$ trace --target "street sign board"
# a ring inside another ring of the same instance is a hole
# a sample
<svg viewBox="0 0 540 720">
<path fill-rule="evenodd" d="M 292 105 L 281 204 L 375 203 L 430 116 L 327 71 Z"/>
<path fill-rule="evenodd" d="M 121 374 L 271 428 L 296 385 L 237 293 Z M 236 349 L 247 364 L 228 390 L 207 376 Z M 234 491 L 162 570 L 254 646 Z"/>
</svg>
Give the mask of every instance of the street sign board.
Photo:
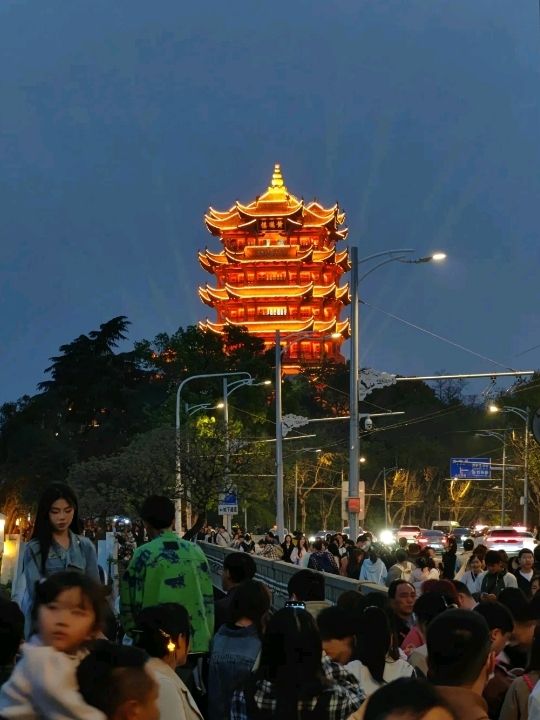
<svg viewBox="0 0 540 720">
<path fill-rule="evenodd" d="M 218 506 L 218 515 L 234 515 L 238 514 L 238 499 L 236 495 L 231 493 L 225 493 L 220 496 Z"/>
<path fill-rule="evenodd" d="M 472 479 L 483 480 L 491 478 L 491 458 L 452 458 L 450 465 L 450 477 L 460 479 Z"/>
</svg>

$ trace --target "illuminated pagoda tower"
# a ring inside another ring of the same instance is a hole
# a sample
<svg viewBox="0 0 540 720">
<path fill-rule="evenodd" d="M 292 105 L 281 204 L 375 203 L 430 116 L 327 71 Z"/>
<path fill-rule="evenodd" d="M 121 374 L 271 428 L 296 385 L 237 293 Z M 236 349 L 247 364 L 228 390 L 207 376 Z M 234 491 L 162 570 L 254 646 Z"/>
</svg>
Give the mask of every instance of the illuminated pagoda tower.
<svg viewBox="0 0 540 720">
<path fill-rule="evenodd" d="M 217 287 L 207 285 L 198 289 L 202 301 L 217 311 L 217 323 L 207 320 L 199 325 L 204 329 L 221 333 L 226 325 L 244 326 L 251 333 L 263 339 L 267 348 L 274 346 L 276 330 L 280 330 L 284 339 L 292 333 L 303 333 L 297 342 L 289 342 L 284 357 L 284 367 L 293 372 L 306 365 L 320 365 L 323 359 L 343 363 L 340 346 L 349 333 L 349 320 L 339 321 L 341 311 L 350 300 L 347 283 L 339 287 L 339 279 L 350 268 L 347 248 L 339 252 L 335 245 L 346 237 L 347 230 L 342 227 L 346 215 L 336 205 L 327 209 L 315 201 L 306 203 L 289 193 L 282 176 L 280 166 L 276 164 L 270 185 L 266 192 L 247 205 L 237 202 L 224 213 L 210 208 L 204 219 L 210 233 L 220 238 L 224 248 L 219 252 L 198 252 L 201 266 L 217 278 Z"/>
</svg>

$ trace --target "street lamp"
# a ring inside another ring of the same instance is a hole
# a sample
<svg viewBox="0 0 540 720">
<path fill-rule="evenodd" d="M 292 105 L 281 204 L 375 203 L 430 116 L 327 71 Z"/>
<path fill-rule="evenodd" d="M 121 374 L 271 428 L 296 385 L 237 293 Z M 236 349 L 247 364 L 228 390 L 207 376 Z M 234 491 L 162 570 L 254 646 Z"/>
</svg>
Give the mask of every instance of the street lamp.
<svg viewBox="0 0 540 720">
<path fill-rule="evenodd" d="M 293 523 L 295 532 L 298 527 L 297 519 L 298 491 L 298 459 L 295 462 L 295 489 L 294 493 L 293 514 Z M 305 447 L 292 451 L 297 454 L 304 452 L 311 452 L 319 454 L 323 451 L 319 448 L 311 448 Z"/>
<path fill-rule="evenodd" d="M 201 411 L 205 410 L 224 409 L 224 402 L 219 402 L 216 404 L 209 403 L 191 404 L 185 403 L 184 407 L 185 409 L 186 415 L 191 416 Z"/>
<path fill-rule="evenodd" d="M 229 412 L 228 399 L 231 394 L 242 387 L 247 386 L 251 387 L 271 384 L 270 379 L 255 383 L 254 378 L 247 373 L 248 377 L 241 378 L 229 383 L 228 377 L 223 377 L 223 402 L 218 403 L 217 407 L 224 408 L 224 419 L 226 438 L 225 436 L 226 448 L 226 485 L 228 489 L 230 443 L 228 427 L 229 421 Z M 230 515 L 222 515 L 223 524 L 229 532 L 231 519 Z"/>
<path fill-rule="evenodd" d="M 502 442 L 503 448 L 502 465 L 501 488 L 501 526 L 504 526 L 505 512 L 505 494 L 506 472 L 506 428 L 503 433 L 492 430 L 481 430 L 475 434 L 479 437 L 493 437 Z"/>
<path fill-rule="evenodd" d="M 279 328 L 275 333 L 275 395 L 276 417 L 276 524 L 278 537 L 282 538 L 285 529 L 284 508 L 284 475 L 283 452 L 282 383 L 282 355 L 287 346 L 294 342 L 299 342 L 304 338 L 313 336 L 313 331 L 303 331 L 287 335 L 282 339 Z M 333 333 L 328 336 L 337 339 L 343 337 L 338 333 Z"/>
<path fill-rule="evenodd" d="M 175 437 L 176 441 L 175 445 L 176 453 L 175 461 L 176 469 L 176 491 L 178 494 L 181 484 L 181 444 L 180 440 L 181 418 L 180 407 L 181 409 L 181 394 L 185 385 L 193 380 L 237 376 L 246 376 L 251 377 L 249 373 L 240 371 L 238 372 L 216 373 L 192 375 L 184 379 L 178 386 L 176 394 L 175 425 L 176 432 Z M 175 500 L 175 525 L 177 533 L 181 535 L 181 499 L 177 497 Z"/>
<path fill-rule="evenodd" d="M 390 472 L 394 472 L 400 469 L 396 466 L 388 469 L 383 467 L 383 473 L 384 495 L 385 517 L 385 524 L 387 528 L 389 524 L 388 506 L 387 483 L 387 476 Z"/>
<path fill-rule="evenodd" d="M 351 309 L 350 336 L 351 344 L 349 389 L 350 403 L 349 448 L 349 524 L 351 537 L 356 538 L 358 530 L 358 509 L 352 509 L 353 503 L 359 496 L 359 383 L 360 379 L 359 356 L 359 283 L 379 268 L 391 262 L 399 262 L 411 264 L 427 263 L 433 261 L 438 262 L 446 259 L 446 254 L 439 252 L 416 259 L 409 259 L 408 255 L 415 250 L 410 248 L 401 248 L 379 252 L 363 258 L 358 259 L 358 250 L 357 246 L 350 246 L 351 272 Z M 375 259 L 387 258 L 371 268 L 359 278 L 359 265 Z"/>
<path fill-rule="evenodd" d="M 530 419 L 530 408 L 523 409 L 512 406 L 504 406 L 501 408 L 494 404 L 490 404 L 488 409 L 492 413 L 502 412 L 515 414 L 523 420 L 525 425 L 524 452 L 524 478 L 523 501 L 523 526 L 527 527 L 528 517 L 528 504 L 529 500 L 528 479 L 528 442 Z"/>
</svg>

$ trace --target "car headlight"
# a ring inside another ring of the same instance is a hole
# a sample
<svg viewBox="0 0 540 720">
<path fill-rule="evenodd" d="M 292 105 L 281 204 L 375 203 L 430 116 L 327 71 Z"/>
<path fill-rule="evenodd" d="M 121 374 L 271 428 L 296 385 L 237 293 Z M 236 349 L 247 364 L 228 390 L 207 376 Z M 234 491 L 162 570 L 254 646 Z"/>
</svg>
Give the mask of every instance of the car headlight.
<svg viewBox="0 0 540 720">
<path fill-rule="evenodd" d="M 309 536 L 308 540 L 310 543 L 315 542 L 316 538 L 316 536 Z"/>
<path fill-rule="evenodd" d="M 388 530 L 384 530 L 380 533 L 379 538 L 380 542 L 387 545 L 390 545 L 394 543 L 394 536 L 392 532 Z"/>
</svg>

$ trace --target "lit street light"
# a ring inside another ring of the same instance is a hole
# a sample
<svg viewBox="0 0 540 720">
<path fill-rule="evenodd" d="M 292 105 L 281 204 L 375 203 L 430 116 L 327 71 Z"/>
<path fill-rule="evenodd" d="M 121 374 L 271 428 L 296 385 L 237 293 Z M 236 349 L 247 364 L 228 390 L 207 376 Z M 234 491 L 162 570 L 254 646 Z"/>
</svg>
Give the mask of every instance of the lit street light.
<svg viewBox="0 0 540 720">
<path fill-rule="evenodd" d="M 507 413 L 514 413 L 524 421 L 525 426 L 524 449 L 524 478 L 523 501 L 523 526 L 527 527 L 528 517 L 528 504 L 529 500 L 528 479 L 528 442 L 530 419 L 530 408 L 523 409 L 511 406 L 504 406 L 501 408 L 494 404 L 490 404 L 488 410 L 492 413 L 504 412 Z"/>
<path fill-rule="evenodd" d="M 494 437 L 502 442 L 503 450 L 502 463 L 501 490 L 501 526 L 504 526 L 505 512 L 505 494 L 506 472 L 506 430 L 503 432 L 498 432 L 494 430 L 482 430 L 476 433 L 477 437 Z"/>
<path fill-rule="evenodd" d="M 271 384 L 271 380 L 266 380 L 256 383 L 254 379 L 250 376 L 235 380 L 231 384 L 227 376 L 223 378 L 223 401 L 219 403 L 216 407 L 220 407 L 224 409 L 224 419 L 226 438 L 225 436 L 226 448 L 226 471 L 225 484 L 228 491 L 229 489 L 229 463 L 230 443 L 228 426 L 229 424 L 229 412 L 228 399 L 231 394 L 242 387 L 247 386 L 253 387 L 262 385 L 266 386 Z M 231 516 L 228 514 L 222 516 L 223 524 L 230 533 L 231 528 Z"/>
<path fill-rule="evenodd" d="M 198 412 L 206 410 L 223 409 L 224 407 L 224 402 L 219 402 L 216 404 L 209 403 L 191 404 L 186 403 L 184 406 L 186 415 L 191 416 Z"/>
<path fill-rule="evenodd" d="M 358 249 L 355 245 L 350 247 L 351 272 L 351 305 L 350 336 L 351 344 L 349 388 L 350 404 L 349 449 L 349 483 L 348 504 L 349 524 L 351 537 L 356 538 L 358 530 L 358 512 L 359 484 L 359 386 L 360 378 L 359 355 L 359 283 L 382 266 L 394 262 L 413 264 L 425 263 L 433 261 L 438 262 L 446 259 L 446 254 L 441 252 L 416 259 L 409 259 L 408 255 L 415 249 L 404 248 L 382 251 L 360 259 L 358 257 Z M 359 278 L 359 265 L 375 259 L 387 258 L 371 268 Z"/>
<path fill-rule="evenodd" d="M 180 440 L 181 418 L 180 407 L 181 409 L 181 394 L 185 385 L 193 380 L 202 379 L 218 378 L 240 376 L 251 378 L 250 373 L 240 371 L 238 372 L 216 373 L 193 375 L 186 378 L 178 385 L 176 396 L 175 425 L 176 431 L 176 458 L 176 493 L 178 493 L 181 485 L 181 444 Z M 182 527 L 181 518 L 181 500 L 178 496 L 175 500 L 175 523 L 176 531 L 180 536 Z"/>
</svg>

